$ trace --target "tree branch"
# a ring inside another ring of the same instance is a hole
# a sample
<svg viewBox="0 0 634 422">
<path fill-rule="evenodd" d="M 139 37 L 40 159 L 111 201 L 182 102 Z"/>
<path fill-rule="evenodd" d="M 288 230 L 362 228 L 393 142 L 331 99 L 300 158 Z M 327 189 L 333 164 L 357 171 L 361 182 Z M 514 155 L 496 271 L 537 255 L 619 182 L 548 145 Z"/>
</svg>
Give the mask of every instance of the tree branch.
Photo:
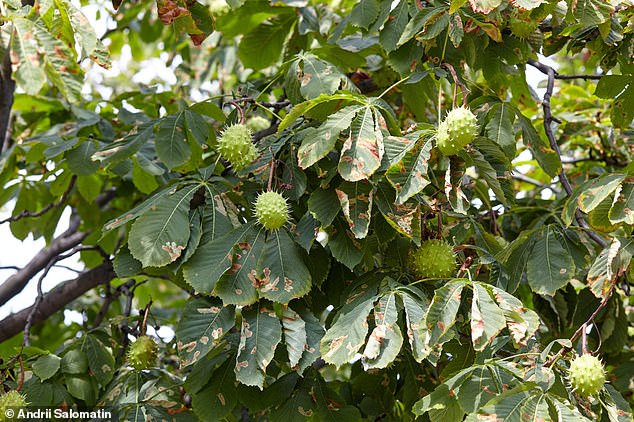
<svg viewBox="0 0 634 422">
<path fill-rule="evenodd" d="M 43 296 L 38 308 L 34 313 L 32 319 L 32 323 L 36 324 L 43 321 L 88 291 L 100 285 L 108 282 L 116 277 L 111 262 L 108 261 L 92 269 L 82 273 L 75 279 L 66 282 L 59 285 Z M 29 316 L 34 307 L 32 306 L 9 316 L 0 322 L 0 342 L 7 340 L 22 331 Z"/>
<path fill-rule="evenodd" d="M 2 62 L 0 66 L 0 154 L 5 152 L 10 148 L 11 140 L 11 132 L 10 128 L 11 116 L 11 111 L 14 99 L 15 82 L 12 78 L 12 71 L 10 55 L 10 48 L 7 47 L 2 58 Z"/>
<path fill-rule="evenodd" d="M 0 221 L 0 224 L 17 221 L 24 218 L 31 217 L 39 217 L 43 215 L 52 209 L 60 206 L 65 203 L 73 188 L 76 182 L 77 176 L 73 175 L 71 179 L 68 187 L 63 193 L 59 200 L 55 203 L 51 203 L 46 206 L 41 210 L 37 212 L 32 212 L 25 210 L 14 216 L 12 216 L 4 220 Z"/>
<path fill-rule="evenodd" d="M 45 247 L 36 254 L 27 265 L 6 279 L 0 286 L 0 307 L 21 291 L 36 274 L 47 266 L 50 261 L 60 254 L 80 244 L 89 234 L 88 232 L 77 232 L 81 222 L 77 216 L 73 216 L 70 220 L 69 228 L 63 233 L 52 241 L 49 246 Z M 109 190 L 98 197 L 95 202 L 98 206 L 102 207 L 108 203 L 114 196 L 114 190 Z"/>
<path fill-rule="evenodd" d="M 512 174 L 512 178 L 517 180 L 520 181 L 534 185 L 543 189 L 551 189 L 553 192 L 558 193 L 561 191 L 556 187 L 552 185 L 544 183 L 520 173 L 516 174 Z"/>
<path fill-rule="evenodd" d="M 551 147 L 556 153 L 561 161 L 561 152 L 552 128 L 552 124 L 555 120 L 552 115 L 550 100 L 554 89 L 554 81 L 557 74 L 553 68 L 542 63 L 538 62 L 533 59 L 529 59 L 527 63 L 536 68 L 548 76 L 547 87 L 542 102 L 542 106 L 544 113 L 544 130 Z M 576 208 L 575 213 L 575 219 L 578 225 L 583 228 L 588 236 L 599 245 L 604 248 L 608 245 L 598 234 L 591 230 L 580 211 Z M 559 179 L 567 195 L 572 197 L 573 189 L 563 167 L 559 174 Z"/>
</svg>

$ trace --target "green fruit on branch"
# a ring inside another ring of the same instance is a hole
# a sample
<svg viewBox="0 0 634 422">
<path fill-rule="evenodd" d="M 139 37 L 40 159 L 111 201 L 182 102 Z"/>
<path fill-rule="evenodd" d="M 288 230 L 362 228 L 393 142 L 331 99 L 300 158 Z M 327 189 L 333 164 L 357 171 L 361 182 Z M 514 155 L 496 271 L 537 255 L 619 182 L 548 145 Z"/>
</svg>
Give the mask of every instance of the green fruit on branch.
<svg viewBox="0 0 634 422">
<path fill-rule="evenodd" d="M 289 220 L 289 210 L 287 201 L 280 193 L 269 191 L 259 195 L 255 203 L 254 214 L 260 224 L 270 230 L 275 230 L 280 228 Z"/>
<path fill-rule="evenodd" d="M 600 360 L 596 357 L 589 354 L 584 354 L 571 361 L 569 372 L 569 378 L 572 389 L 580 395 L 585 397 L 598 393 L 602 388 L 606 380 L 603 366 Z"/>
<path fill-rule="evenodd" d="M 234 169 L 239 171 L 253 162 L 259 155 L 257 148 L 252 140 L 251 132 L 247 126 L 240 124 L 236 124 L 226 128 L 218 140 L 218 151 L 222 157 L 230 163 Z"/>
<path fill-rule="evenodd" d="M 253 132 L 257 132 L 263 130 L 264 130 L 270 127 L 270 121 L 263 117 L 259 116 L 256 116 L 249 118 L 246 123 L 247 128 Z"/>
<path fill-rule="evenodd" d="M 28 404 L 24 395 L 14 390 L 12 390 L 0 395 L 0 421 L 11 421 L 18 420 L 17 415 L 17 408 L 25 408 Z"/>
<path fill-rule="evenodd" d="M 464 107 L 459 107 L 450 111 L 444 120 L 440 123 L 437 133 L 437 144 L 441 152 L 446 155 L 455 155 L 474 139 L 479 131 L 476 116 L 468 109 Z"/>
<path fill-rule="evenodd" d="M 451 246 L 443 240 L 431 239 L 422 243 L 421 247 L 413 251 L 410 255 L 410 267 L 417 276 L 423 278 L 448 278 L 453 275 L 456 267 L 456 257 Z"/>
<path fill-rule="evenodd" d="M 128 363 L 134 368 L 138 370 L 148 369 L 155 366 L 157 357 L 157 344 L 151 337 L 145 336 L 139 336 L 135 342 L 131 344 L 127 355 Z"/>
</svg>

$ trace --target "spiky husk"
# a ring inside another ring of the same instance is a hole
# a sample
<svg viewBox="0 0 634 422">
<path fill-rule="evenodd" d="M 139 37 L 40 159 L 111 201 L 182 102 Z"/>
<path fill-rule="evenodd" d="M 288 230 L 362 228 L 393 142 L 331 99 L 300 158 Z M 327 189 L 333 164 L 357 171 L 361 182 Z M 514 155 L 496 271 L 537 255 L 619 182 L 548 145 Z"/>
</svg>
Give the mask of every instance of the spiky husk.
<svg viewBox="0 0 634 422">
<path fill-rule="evenodd" d="M 25 396 L 17 391 L 11 390 L 1 395 L 0 396 L 0 421 L 11 421 L 18 420 L 17 416 L 10 417 L 4 409 L 11 408 L 16 411 L 15 415 L 17 415 L 17 408 L 22 408 L 28 406 L 28 403 Z"/>
<path fill-rule="evenodd" d="M 259 155 L 257 148 L 252 141 L 251 132 L 247 126 L 240 124 L 236 124 L 226 128 L 218 140 L 218 151 L 222 157 L 230 163 L 235 170 L 241 170 L 254 161 Z"/>
<path fill-rule="evenodd" d="M 138 370 L 148 369 L 155 366 L 157 357 L 157 344 L 151 337 L 145 336 L 140 336 L 135 342 L 131 344 L 127 354 L 128 362 L 132 367 Z"/>
<path fill-rule="evenodd" d="M 246 123 L 247 128 L 253 132 L 257 132 L 266 129 L 270 127 L 270 121 L 265 118 L 261 116 L 254 116 L 250 118 L 249 118 Z"/>
<path fill-rule="evenodd" d="M 287 200 L 279 193 L 271 191 L 260 194 L 256 200 L 254 210 L 254 214 L 260 224 L 270 230 L 275 230 L 280 228 L 289 220 L 289 212 Z"/>
<path fill-rule="evenodd" d="M 572 389 L 580 395 L 585 397 L 586 396 L 594 395 L 601 390 L 606 380 L 603 365 L 598 358 L 589 354 L 584 354 L 571 361 L 569 372 L 569 379 Z"/>
<path fill-rule="evenodd" d="M 422 243 L 421 247 L 414 250 L 410 255 L 410 267 L 416 276 L 423 278 L 447 278 L 453 276 L 456 266 L 456 257 L 451 246 L 443 240 L 431 239 Z"/>
<path fill-rule="evenodd" d="M 459 107 L 450 111 L 446 117 L 439 125 L 437 133 L 437 145 L 441 152 L 446 155 L 455 155 L 474 139 L 479 130 L 476 117 L 470 110 L 464 107 Z"/>
</svg>

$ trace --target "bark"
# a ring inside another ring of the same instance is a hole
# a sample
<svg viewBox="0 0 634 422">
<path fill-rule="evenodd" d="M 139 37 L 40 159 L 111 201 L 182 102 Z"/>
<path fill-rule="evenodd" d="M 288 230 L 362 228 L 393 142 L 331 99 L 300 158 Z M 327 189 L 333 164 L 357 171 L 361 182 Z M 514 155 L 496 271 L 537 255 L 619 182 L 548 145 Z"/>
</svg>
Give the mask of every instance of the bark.
<svg viewBox="0 0 634 422">
<path fill-rule="evenodd" d="M 32 318 L 32 322 L 36 324 L 45 320 L 56 312 L 62 309 L 67 305 L 90 290 L 115 278 L 116 274 L 113 269 L 111 262 L 105 262 L 99 266 L 82 273 L 75 279 L 68 281 L 57 286 L 52 290 L 44 295 L 42 300 Z M 7 340 L 19 333 L 23 330 L 29 315 L 33 307 L 30 307 L 9 316 L 0 322 L 0 342 Z"/>
</svg>

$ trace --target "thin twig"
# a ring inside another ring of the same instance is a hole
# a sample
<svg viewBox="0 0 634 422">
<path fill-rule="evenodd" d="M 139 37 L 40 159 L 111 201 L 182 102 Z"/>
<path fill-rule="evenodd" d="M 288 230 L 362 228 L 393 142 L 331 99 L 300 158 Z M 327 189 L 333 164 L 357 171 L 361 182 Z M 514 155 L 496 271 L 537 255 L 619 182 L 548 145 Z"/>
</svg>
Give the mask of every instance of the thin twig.
<svg viewBox="0 0 634 422">
<path fill-rule="evenodd" d="M 17 266 L 0 266 L 0 270 L 14 270 L 18 271 L 22 269 L 21 268 Z"/>
<path fill-rule="evenodd" d="M 17 221 L 24 218 L 31 217 L 39 217 L 43 215 L 50 210 L 57 207 L 61 206 L 66 201 L 72 190 L 75 184 L 77 178 L 74 174 L 71 179 L 70 183 L 68 187 L 64 192 L 59 200 L 46 206 L 41 210 L 37 212 L 32 212 L 25 210 L 14 216 L 12 216 L 4 220 L 0 221 L 0 224 Z"/>
<path fill-rule="evenodd" d="M 145 335 L 146 333 L 147 323 L 147 319 L 152 303 L 151 299 L 146 306 L 144 310 L 143 318 L 141 323 L 140 332 L 141 336 Z"/>
<path fill-rule="evenodd" d="M 611 280 L 611 284 L 608 291 L 601 301 L 599 305 L 590 316 L 575 332 L 570 338 L 570 341 L 573 342 L 582 334 L 588 325 L 594 321 L 594 319 L 598 314 L 607 304 L 611 295 L 613 290 L 617 283 L 618 277 Z M 550 367 L 562 356 L 568 353 L 572 348 L 566 346 L 561 349 L 546 362 L 545 366 Z M 582 345 L 582 351 L 586 349 Z"/>
<path fill-rule="evenodd" d="M 534 185 L 543 189 L 551 189 L 553 192 L 558 193 L 560 192 L 559 188 L 551 184 L 543 183 L 537 180 L 525 175 L 520 173 L 521 174 L 512 174 L 511 176 L 513 179 Z"/>
<path fill-rule="evenodd" d="M 552 124 L 555 120 L 552 115 L 550 100 L 554 89 L 554 81 L 557 74 L 555 69 L 542 63 L 538 62 L 533 59 L 529 59 L 527 63 L 536 68 L 547 75 L 547 87 L 542 102 L 542 106 L 544 114 L 544 130 L 550 145 L 561 160 L 561 152 L 552 128 Z M 575 219 L 578 225 L 583 228 L 588 236 L 599 245 L 604 248 L 608 245 L 605 240 L 592 230 L 585 220 L 580 210 L 575 209 Z M 562 166 L 562 168 L 559 174 L 559 179 L 567 195 L 572 196 L 573 190 L 572 186 Z"/>
<path fill-rule="evenodd" d="M 459 79 L 457 75 L 453 66 L 449 63 L 442 63 L 441 67 L 445 68 L 449 70 L 456 85 L 460 87 L 463 99 L 463 106 L 467 106 L 467 94 L 469 90 Z M 454 85 L 454 91 L 453 106 L 455 109 L 456 91 Z"/>
</svg>

